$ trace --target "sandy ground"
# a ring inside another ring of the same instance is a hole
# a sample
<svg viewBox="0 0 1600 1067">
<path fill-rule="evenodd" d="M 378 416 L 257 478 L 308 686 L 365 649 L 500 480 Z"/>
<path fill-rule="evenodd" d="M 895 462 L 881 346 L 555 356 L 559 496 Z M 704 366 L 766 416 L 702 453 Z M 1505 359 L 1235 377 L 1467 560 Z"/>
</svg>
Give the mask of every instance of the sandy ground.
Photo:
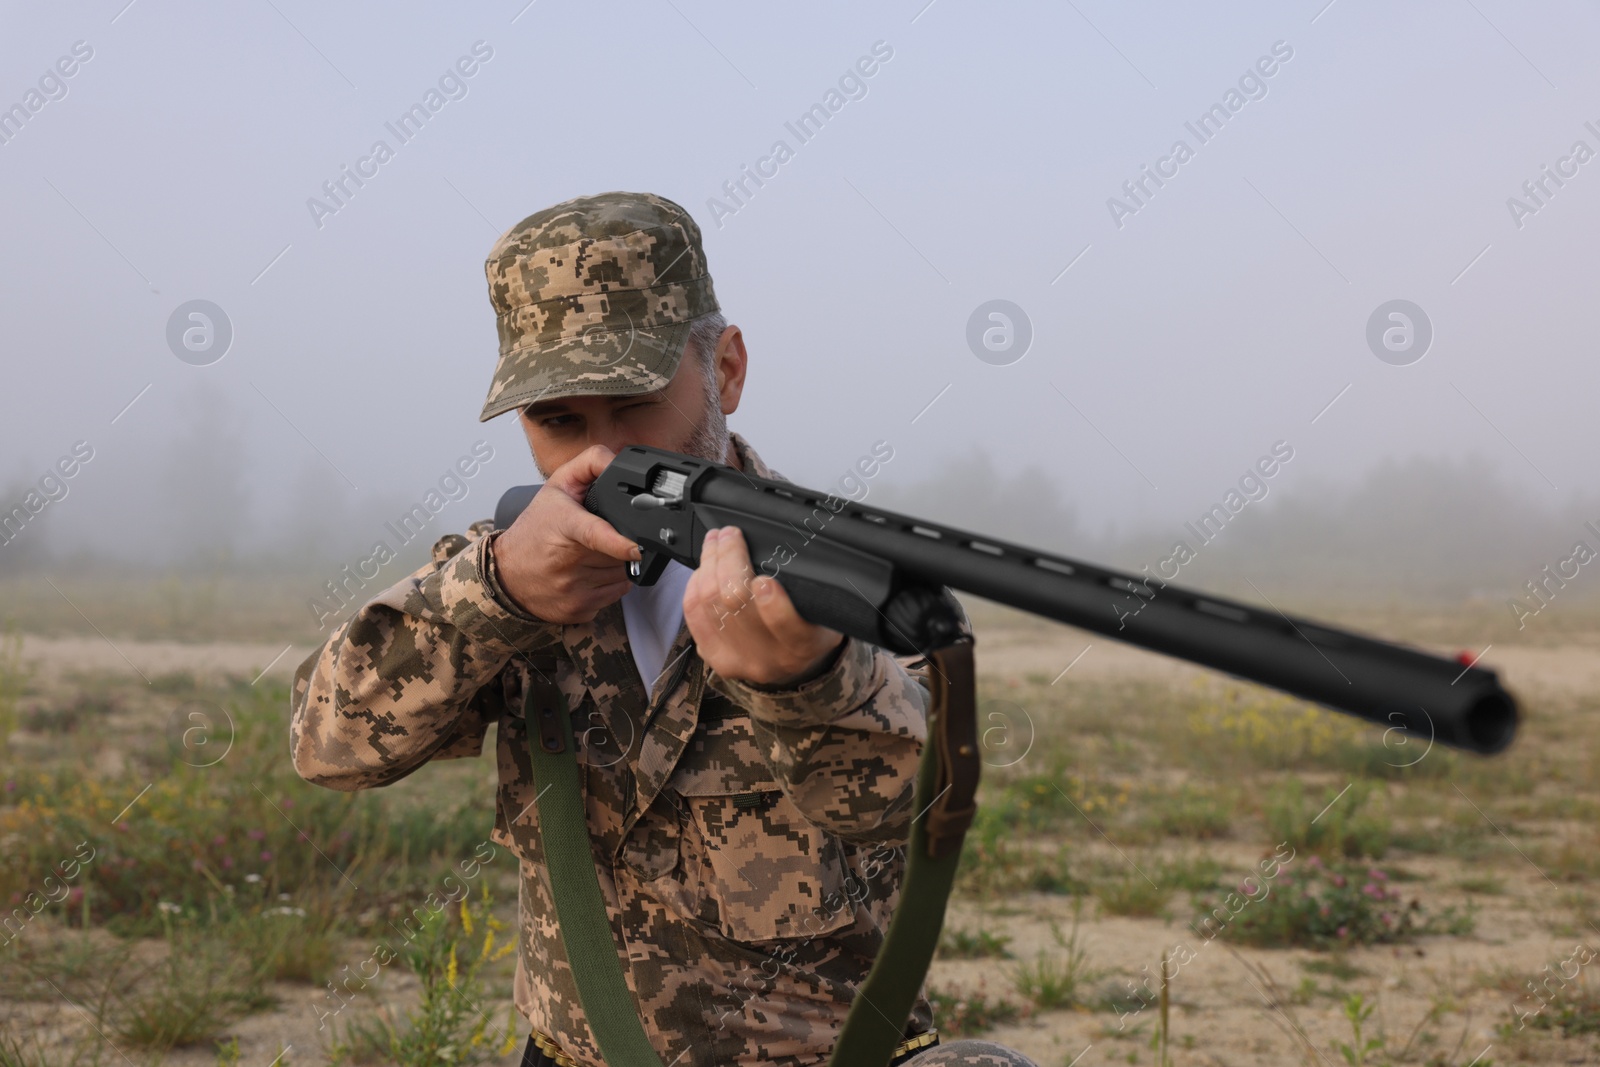
<svg viewBox="0 0 1600 1067">
<path fill-rule="evenodd" d="M 26 634 L 22 642 L 22 658 L 44 674 L 59 677 L 75 672 L 90 673 L 138 674 L 150 680 L 164 674 L 186 671 L 199 676 L 237 676 L 251 681 L 263 676 L 288 680 L 311 647 L 238 642 L 202 644 L 93 637 L 41 637 Z"/>
<path fill-rule="evenodd" d="M 1033 673 L 1059 682 L 1067 679 L 1108 680 L 1134 678 L 1185 685 L 1196 679 L 1219 679 L 1217 673 L 1071 627 L 1045 623 L 1007 611 L 973 612 L 980 672 L 991 677 L 1022 677 Z M 1567 696 L 1600 691 L 1600 636 L 1558 646 L 1493 645 L 1468 649 L 1432 647 L 1425 650 L 1453 658 L 1460 652 L 1479 657 L 1477 665 L 1497 671 L 1507 688 L 1533 696 Z"/>
<path fill-rule="evenodd" d="M 999 613 L 975 616 L 980 672 L 999 678 L 1041 674 L 1055 680 L 1140 678 L 1183 685 L 1197 678 L 1216 679 L 1216 673 L 1083 631 Z M 149 678 L 178 671 L 209 675 L 288 678 L 312 650 L 311 646 L 235 642 L 204 644 L 91 637 L 23 637 L 22 657 L 50 675 L 82 672 L 136 673 Z M 1600 691 L 1600 634 L 1591 642 L 1550 647 L 1489 646 L 1488 650 L 1432 649 L 1448 656 L 1462 650 L 1481 657 L 1479 665 L 1497 670 L 1508 688 L 1533 694 L 1561 696 Z"/>
</svg>

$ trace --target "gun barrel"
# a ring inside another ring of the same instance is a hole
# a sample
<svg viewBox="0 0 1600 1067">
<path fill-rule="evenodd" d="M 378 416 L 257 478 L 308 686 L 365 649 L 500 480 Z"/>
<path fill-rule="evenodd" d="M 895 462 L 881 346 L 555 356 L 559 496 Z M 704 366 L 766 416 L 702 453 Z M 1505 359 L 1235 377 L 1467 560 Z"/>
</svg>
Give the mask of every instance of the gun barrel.
<svg viewBox="0 0 1600 1067">
<path fill-rule="evenodd" d="M 1409 734 L 1486 755 L 1508 747 L 1517 729 L 1518 708 L 1492 671 L 1298 618 L 1174 586 L 1158 578 L 1128 574 L 903 515 L 849 503 L 801 488 L 714 468 L 696 482 L 693 500 L 722 513 L 743 513 L 784 524 L 835 545 L 887 560 L 913 581 L 949 587 L 1265 685 Z"/>
</svg>

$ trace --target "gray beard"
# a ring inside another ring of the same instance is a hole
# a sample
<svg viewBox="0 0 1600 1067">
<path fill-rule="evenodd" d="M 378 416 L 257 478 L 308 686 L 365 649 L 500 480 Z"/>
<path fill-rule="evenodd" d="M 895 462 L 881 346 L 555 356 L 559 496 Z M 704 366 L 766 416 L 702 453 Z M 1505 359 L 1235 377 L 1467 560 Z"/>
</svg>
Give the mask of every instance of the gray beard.
<svg viewBox="0 0 1600 1067">
<path fill-rule="evenodd" d="M 729 435 L 725 416 L 720 409 L 720 400 L 712 389 L 707 399 L 707 416 L 693 431 L 688 440 L 677 450 L 685 454 L 717 464 L 728 464 Z"/>
</svg>

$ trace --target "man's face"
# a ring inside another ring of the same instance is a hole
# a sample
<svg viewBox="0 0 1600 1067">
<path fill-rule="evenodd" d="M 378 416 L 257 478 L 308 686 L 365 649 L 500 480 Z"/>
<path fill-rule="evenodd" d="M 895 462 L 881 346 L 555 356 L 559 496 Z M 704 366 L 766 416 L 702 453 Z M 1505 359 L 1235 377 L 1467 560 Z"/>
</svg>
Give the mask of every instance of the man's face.
<svg viewBox="0 0 1600 1067">
<path fill-rule="evenodd" d="M 742 391 L 747 355 L 739 329 L 732 325 L 721 334 L 714 357 L 715 385 L 709 382 L 701 357 L 688 346 L 669 385 L 655 392 L 630 396 L 573 396 L 530 404 L 519 415 L 539 470 L 546 477 L 592 445 L 602 444 L 615 453 L 635 444 L 693 455 L 716 462 L 730 462 L 724 416 L 736 411 Z"/>
</svg>

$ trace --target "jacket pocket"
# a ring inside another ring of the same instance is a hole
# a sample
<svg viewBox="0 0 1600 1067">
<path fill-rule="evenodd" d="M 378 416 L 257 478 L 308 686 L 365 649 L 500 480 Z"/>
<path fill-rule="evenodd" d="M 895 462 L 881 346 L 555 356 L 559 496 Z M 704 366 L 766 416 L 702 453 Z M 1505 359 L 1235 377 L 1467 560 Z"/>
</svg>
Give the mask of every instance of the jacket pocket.
<svg viewBox="0 0 1600 1067">
<path fill-rule="evenodd" d="M 682 821 L 679 852 L 685 889 L 691 893 L 696 917 L 718 927 L 726 937 L 739 941 L 761 941 L 784 938 L 808 938 L 831 933 L 853 923 L 857 901 L 845 892 L 848 870 L 839 840 L 807 820 L 771 780 L 729 784 L 716 775 L 682 776 L 671 786 L 680 797 Z"/>
</svg>

